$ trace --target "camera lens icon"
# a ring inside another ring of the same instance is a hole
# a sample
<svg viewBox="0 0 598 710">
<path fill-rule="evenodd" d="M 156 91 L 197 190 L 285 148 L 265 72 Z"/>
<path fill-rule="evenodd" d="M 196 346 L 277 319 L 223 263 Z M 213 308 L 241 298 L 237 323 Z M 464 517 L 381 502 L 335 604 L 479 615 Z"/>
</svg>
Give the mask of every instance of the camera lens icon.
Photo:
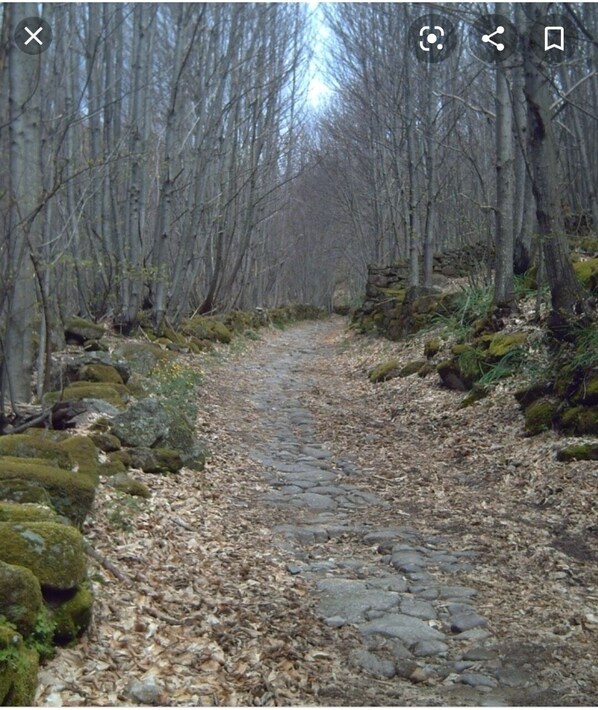
<svg viewBox="0 0 598 710">
<path fill-rule="evenodd" d="M 419 45 L 422 51 L 429 52 L 434 47 L 440 52 L 444 47 L 441 41 L 445 34 L 445 31 L 442 26 L 436 26 L 432 27 L 425 25 L 420 30 L 420 40 Z"/>
<path fill-rule="evenodd" d="M 457 35 L 454 25 L 444 16 L 433 13 L 419 17 L 410 27 L 408 37 L 411 49 L 419 60 L 428 63 L 434 63 L 446 60 L 457 44 Z"/>
</svg>

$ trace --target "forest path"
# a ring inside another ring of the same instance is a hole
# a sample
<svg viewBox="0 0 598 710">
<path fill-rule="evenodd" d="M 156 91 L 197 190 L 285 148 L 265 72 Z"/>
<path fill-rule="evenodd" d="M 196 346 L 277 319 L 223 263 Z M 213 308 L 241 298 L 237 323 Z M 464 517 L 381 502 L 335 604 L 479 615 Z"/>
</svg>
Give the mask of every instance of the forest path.
<svg viewBox="0 0 598 710">
<path fill-rule="evenodd" d="M 204 473 L 185 471 L 175 477 L 135 474 L 153 490 L 147 508 L 125 510 L 127 526 L 115 526 L 124 513 L 109 487 L 102 487 L 88 534 L 97 550 L 117 564 L 134 582 L 109 579 L 96 589 L 95 622 L 82 644 L 64 651 L 44 668 L 38 697 L 41 704 L 120 705 L 143 699 L 168 705 L 594 705 L 598 699 L 597 642 L 590 626 L 596 597 L 595 564 L 580 540 L 569 557 L 551 546 L 551 526 L 563 518 L 529 501 L 537 487 L 552 484 L 546 441 L 522 439 L 521 418 L 511 395 L 497 396 L 465 410 L 458 409 L 459 394 L 439 388 L 437 378 L 413 376 L 374 386 L 367 380 L 367 369 L 392 354 L 405 362 L 421 357 L 423 336 L 401 344 L 349 335 L 344 319 L 300 323 L 283 331 L 267 330 L 241 348 L 222 349 L 200 361 L 204 371 L 198 427 L 213 453 Z M 593 475 L 583 462 L 566 470 L 575 473 L 583 500 L 583 477 Z"/>
</svg>

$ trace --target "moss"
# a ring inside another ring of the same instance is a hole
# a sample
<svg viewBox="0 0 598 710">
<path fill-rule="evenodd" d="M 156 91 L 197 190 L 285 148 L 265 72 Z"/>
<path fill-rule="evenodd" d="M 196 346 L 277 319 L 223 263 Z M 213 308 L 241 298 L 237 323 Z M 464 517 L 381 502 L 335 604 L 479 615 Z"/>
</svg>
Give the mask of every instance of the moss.
<svg viewBox="0 0 598 710">
<path fill-rule="evenodd" d="M 74 382 L 62 391 L 47 392 L 41 400 L 46 404 L 53 404 L 59 401 L 77 401 L 83 399 L 97 399 L 105 401 L 120 409 L 124 409 L 124 403 L 129 399 L 129 392 L 126 386 L 112 383 L 98 383 Z"/>
<path fill-rule="evenodd" d="M 195 316 L 187 320 L 182 323 L 183 332 L 187 335 L 192 336 L 199 340 L 216 341 L 224 343 L 230 343 L 231 339 L 231 332 L 223 322 L 204 316 Z"/>
<path fill-rule="evenodd" d="M 13 501 L 17 503 L 32 503 L 52 507 L 50 496 L 42 485 L 34 481 L 22 480 L 12 478 L 0 479 L 0 500 L 9 501 Z"/>
<path fill-rule="evenodd" d="M 87 381 L 97 383 L 109 383 L 123 385 L 124 383 L 122 378 L 117 369 L 113 366 L 102 364 L 86 364 L 80 368 L 78 375 L 78 379 L 82 381 Z"/>
<path fill-rule="evenodd" d="M 33 706 L 39 666 L 39 656 L 35 650 L 26 647 L 21 636 L 8 625 L 0 623 L 0 705 L 7 706 Z"/>
<path fill-rule="evenodd" d="M 376 383 L 385 381 L 394 377 L 397 377 L 401 367 L 399 361 L 395 359 L 392 359 L 379 364 L 370 371 L 368 377 L 372 383 Z"/>
<path fill-rule="evenodd" d="M 422 378 L 428 375 L 436 372 L 436 366 L 432 364 L 432 363 L 428 361 L 418 370 L 418 376 Z"/>
<path fill-rule="evenodd" d="M 44 459 L 56 466 L 66 469 L 70 469 L 71 463 L 68 453 L 61 448 L 61 444 L 55 442 L 51 440 L 29 434 L 17 434 L 13 435 L 0 436 L 0 456 L 9 456 L 23 458 L 31 458 Z"/>
<path fill-rule="evenodd" d="M 172 357 L 168 351 L 162 350 L 159 346 L 154 343 L 141 343 L 128 341 L 119 345 L 115 350 L 115 354 L 123 358 L 130 364 L 132 369 L 140 375 L 145 376 L 151 375 L 154 369 L 159 362 L 166 361 Z"/>
<path fill-rule="evenodd" d="M 43 461 L 29 460 L 7 457 L 0 457 L 0 484 L 10 479 L 18 479 L 35 484 L 30 489 L 39 486 L 45 489 L 55 510 L 77 525 L 81 525 L 90 509 L 95 495 L 95 485 L 88 477 L 82 476 L 48 465 Z"/>
<path fill-rule="evenodd" d="M 428 364 L 426 360 L 416 360 L 418 361 L 413 361 L 407 364 L 400 369 L 398 376 L 402 378 L 415 374 L 419 373 L 422 368 Z"/>
<path fill-rule="evenodd" d="M 584 374 L 583 379 L 577 387 L 572 397 L 572 401 L 577 404 L 592 405 L 598 405 L 598 373 L 594 370 Z"/>
<path fill-rule="evenodd" d="M 488 347 L 488 353 L 492 358 L 499 359 L 516 349 L 520 348 L 527 340 L 527 333 L 521 332 L 516 332 L 512 333 L 497 333 L 492 339 Z"/>
<path fill-rule="evenodd" d="M 575 460 L 585 460 L 598 461 L 598 444 L 594 443 L 588 443 L 584 444 L 576 444 L 570 445 L 558 451 L 556 457 L 558 461 L 568 462 Z"/>
<path fill-rule="evenodd" d="M 525 429 L 528 435 L 532 436 L 551 429 L 556 418 L 559 405 L 559 401 L 549 397 L 542 397 L 531 404 L 524 410 L 525 424 Z"/>
<path fill-rule="evenodd" d="M 0 617 L 4 617 L 7 621 L 13 624 L 19 633 L 26 637 L 33 631 L 37 617 L 42 605 L 42 595 L 39 581 L 31 571 L 25 567 L 4 562 L 0 562 Z"/>
<path fill-rule="evenodd" d="M 44 521 L 59 522 L 63 523 L 68 521 L 57 514 L 55 510 L 50 506 L 31 503 L 21 503 L 4 501 L 0 501 L 0 522 Z"/>
<path fill-rule="evenodd" d="M 461 391 L 466 391 L 469 387 L 464 381 L 461 374 L 460 369 L 455 359 L 448 359 L 439 363 L 436 369 L 441 379 L 443 385 L 450 389 Z"/>
<path fill-rule="evenodd" d="M 94 434 L 89 437 L 95 446 L 103 452 L 108 453 L 117 451 L 121 449 L 121 443 L 117 436 L 112 434 L 99 432 Z"/>
<path fill-rule="evenodd" d="M 124 449 L 119 450 L 111 453 L 108 457 L 111 462 L 118 462 L 122 463 L 126 467 L 132 466 L 132 459 L 131 455 L 129 451 Z"/>
<path fill-rule="evenodd" d="M 71 461 L 72 470 L 86 476 L 96 484 L 101 470 L 101 465 L 98 458 L 98 451 L 92 439 L 87 436 L 81 435 L 79 436 L 71 436 L 63 441 L 60 446 L 68 455 Z"/>
<path fill-rule="evenodd" d="M 591 407 L 578 406 L 563 410 L 561 414 L 559 421 L 560 428 L 564 431 L 578 436 L 589 435 L 598 436 L 598 407 Z"/>
<path fill-rule="evenodd" d="M 27 523 L 0 523 L 0 533 L 3 543 L 0 553 L 0 559 L 10 564 L 23 566 L 31 570 L 41 585 L 59 589 L 70 589 L 82 582 L 86 574 L 86 561 L 82 534 L 73 527 L 51 522 L 31 522 Z"/>
<path fill-rule="evenodd" d="M 169 340 L 173 343 L 183 346 L 187 344 L 185 338 L 182 334 L 177 333 L 174 329 L 167 325 L 162 326 L 162 331 L 161 335 Z"/>
<path fill-rule="evenodd" d="M 222 322 L 216 321 L 212 321 L 211 327 L 211 331 L 213 338 L 219 342 L 224 343 L 230 343 L 231 339 L 231 334 L 227 327 Z"/>
<path fill-rule="evenodd" d="M 79 317 L 72 317 L 67 320 L 65 324 L 65 335 L 67 342 L 73 342 L 81 344 L 89 340 L 100 339 L 104 334 L 104 328 L 100 325 Z"/>
<path fill-rule="evenodd" d="M 579 281 L 587 288 L 593 292 L 598 292 L 598 257 L 594 258 L 586 259 L 582 261 L 578 261 L 573 264 L 573 268 Z"/>
<path fill-rule="evenodd" d="M 459 405 L 460 409 L 469 407 L 476 402 L 488 396 L 489 392 L 489 388 L 475 384 L 472 388 L 468 395 L 466 395 Z"/>
<path fill-rule="evenodd" d="M 514 396 L 519 404 L 524 409 L 526 408 L 531 404 L 542 397 L 551 394 L 553 390 L 551 383 L 543 382 L 536 382 L 514 392 Z"/>
<path fill-rule="evenodd" d="M 182 460 L 178 452 L 172 449 L 164 448 L 155 448 L 154 451 L 158 464 L 162 469 L 163 472 L 177 472 L 182 468 L 183 464 Z"/>
<path fill-rule="evenodd" d="M 441 342 L 439 338 L 431 338 L 425 342 L 424 347 L 424 356 L 429 359 L 433 358 L 440 350 L 442 346 Z"/>
<path fill-rule="evenodd" d="M 92 616 L 93 596 L 89 582 L 83 582 L 75 589 L 70 592 L 66 600 L 55 597 L 46 600 L 54 627 L 54 642 L 58 644 L 68 643 L 80 636 L 89 625 Z"/>
<path fill-rule="evenodd" d="M 132 496 L 142 497 L 146 499 L 151 497 L 150 489 L 143 483 L 132 478 L 126 474 L 119 474 L 111 480 L 111 484 L 115 489 Z"/>
<path fill-rule="evenodd" d="M 451 348 L 451 353 L 456 356 L 460 356 L 464 353 L 473 351 L 474 347 L 469 343 L 455 343 Z"/>
</svg>

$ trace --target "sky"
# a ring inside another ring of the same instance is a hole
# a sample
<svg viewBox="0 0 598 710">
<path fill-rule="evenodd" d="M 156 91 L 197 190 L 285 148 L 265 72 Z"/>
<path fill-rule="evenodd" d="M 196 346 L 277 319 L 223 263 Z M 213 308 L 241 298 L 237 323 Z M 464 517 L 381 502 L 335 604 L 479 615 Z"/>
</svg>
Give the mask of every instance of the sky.
<svg viewBox="0 0 598 710">
<path fill-rule="evenodd" d="M 326 43 L 330 33 L 324 22 L 322 4 L 314 0 L 311 0 L 308 4 L 310 11 L 310 18 L 313 25 L 314 46 L 313 48 L 314 52 L 309 71 L 310 77 L 307 96 L 310 106 L 315 109 L 322 107 L 330 96 L 332 91 L 325 81 L 325 65 Z"/>
</svg>

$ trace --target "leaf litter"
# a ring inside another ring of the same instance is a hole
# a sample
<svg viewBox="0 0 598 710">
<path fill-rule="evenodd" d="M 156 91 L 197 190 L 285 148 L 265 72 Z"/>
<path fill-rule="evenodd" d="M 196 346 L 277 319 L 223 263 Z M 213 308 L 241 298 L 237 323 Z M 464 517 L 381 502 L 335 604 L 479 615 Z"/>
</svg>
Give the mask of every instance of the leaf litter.
<svg viewBox="0 0 598 710">
<path fill-rule="evenodd" d="M 446 696 L 442 686 L 413 686 L 406 681 L 375 679 L 350 666 L 347 655 L 359 642 L 350 626 L 332 630 L 317 619 L 311 583 L 286 571 L 289 557 L 270 528 L 285 516 L 259 501 L 267 487 L 256 464 L 245 455 L 241 443 L 265 437 L 258 413 L 248 402 L 254 382 L 240 376 L 236 363 L 249 360 L 267 369 L 270 343 L 280 335 L 266 330 L 259 341 L 245 342 L 241 352 L 217 348 L 216 353 L 187 360 L 208 373 L 202 386 L 198 428 L 213 453 L 203 473 L 187 470 L 169 477 L 133 472 L 152 492 L 152 499 L 128 505 L 124 497 L 102 483 L 84 533 L 93 547 L 132 580 L 131 585 L 89 560 L 96 599 L 92 626 L 76 646 L 62 650 L 40 670 L 38 705 L 135 705 L 128 689 L 132 681 L 155 678 L 159 689 L 153 702 L 163 705 L 444 705 Z M 523 436 L 523 420 L 506 383 L 468 409 L 458 409 L 460 394 L 441 389 L 435 376 L 401 378 L 376 386 L 367 381 L 367 370 L 391 355 L 406 363 L 421 356 L 427 333 L 400 344 L 346 333 L 344 320 L 326 325 L 306 376 L 314 385 L 297 396 L 316 418 L 318 440 L 336 456 L 354 461 L 360 473 L 345 480 L 384 497 L 392 506 L 376 510 L 376 527 L 410 523 L 423 534 L 441 539 L 444 549 L 479 551 L 474 571 L 445 580 L 480 589 L 480 608 L 499 642 L 501 652 L 535 669 L 538 684 L 559 688 L 558 704 L 595 704 L 597 700 L 598 579 L 596 573 L 597 471 L 593 462 L 558 463 L 553 457 L 558 437 L 550 432 L 530 439 Z M 341 537 L 311 550 L 312 558 L 347 555 L 362 544 Z"/>
</svg>

